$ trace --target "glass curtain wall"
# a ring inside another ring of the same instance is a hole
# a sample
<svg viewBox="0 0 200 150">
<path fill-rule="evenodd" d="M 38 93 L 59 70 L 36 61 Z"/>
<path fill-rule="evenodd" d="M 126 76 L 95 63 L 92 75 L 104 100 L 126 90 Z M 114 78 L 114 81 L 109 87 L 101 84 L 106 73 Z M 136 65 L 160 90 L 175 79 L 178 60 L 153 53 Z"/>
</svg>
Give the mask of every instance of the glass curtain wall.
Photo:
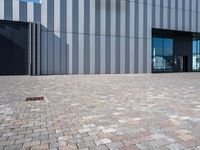
<svg viewBox="0 0 200 150">
<path fill-rule="evenodd" d="M 192 55 L 193 59 L 193 71 L 200 71 L 200 38 L 194 38 L 193 41 L 193 57 Z"/>
<path fill-rule="evenodd" d="M 171 38 L 166 38 L 154 37 L 153 40 L 152 47 L 153 45 L 152 58 L 152 63 L 153 72 L 172 72 L 173 70 L 173 39 Z"/>
</svg>

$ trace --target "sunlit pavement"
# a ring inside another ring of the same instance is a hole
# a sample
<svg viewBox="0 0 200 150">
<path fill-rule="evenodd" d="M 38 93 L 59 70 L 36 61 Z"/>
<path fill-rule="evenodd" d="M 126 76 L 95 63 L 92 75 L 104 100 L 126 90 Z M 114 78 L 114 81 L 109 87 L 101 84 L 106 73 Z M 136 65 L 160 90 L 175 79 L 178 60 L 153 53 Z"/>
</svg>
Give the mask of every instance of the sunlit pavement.
<svg viewBox="0 0 200 150">
<path fill-rule="evenodd" d="M 165 149 L 177 150 L 182 149 L 189 149 L 193 150 L 200 149 L 200 73 L 185 73 L 181 74 L 163 74 L 141 75 L 96 75 L 62 76 L 50 76 L 30 77 L 28 76 L 0 77 L 0 149 L 4 149 L 8 150 L 15 149 L 32 149 L 36 150 L 43 149 L 58 149 L 69 150 L 73 149 L 92 150 L 119 150 L 152 149 L 164 150 Z M 28 102 L 24 100 L 28 97 L 37 97 L 44 96 L 44 101 L 36 101 Z"/>
</svg>

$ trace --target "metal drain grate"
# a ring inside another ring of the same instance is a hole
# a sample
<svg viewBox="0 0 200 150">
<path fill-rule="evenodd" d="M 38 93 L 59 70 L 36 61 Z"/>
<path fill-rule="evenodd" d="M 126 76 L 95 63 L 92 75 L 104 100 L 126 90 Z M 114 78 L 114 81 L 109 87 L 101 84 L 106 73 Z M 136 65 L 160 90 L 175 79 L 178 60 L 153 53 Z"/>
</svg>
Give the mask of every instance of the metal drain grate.
<svg viewBox="0 0 200 150">
<path fill-rule="evenodd" d="M 44 100 L 44 97 L 27 97 L 25 101 L 40 101 Z"/>
</svg>

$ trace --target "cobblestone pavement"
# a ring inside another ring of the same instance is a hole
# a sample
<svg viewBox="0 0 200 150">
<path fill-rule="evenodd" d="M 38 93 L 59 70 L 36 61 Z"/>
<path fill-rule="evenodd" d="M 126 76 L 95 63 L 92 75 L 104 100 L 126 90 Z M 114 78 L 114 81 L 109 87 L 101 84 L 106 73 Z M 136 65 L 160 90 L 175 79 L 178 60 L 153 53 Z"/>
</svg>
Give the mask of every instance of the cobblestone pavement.
<svg viewBox="0 0 200 150">
<path fill-rule="evenodd" d="M 50 76 L 30 77 L 26 76 L 0 77 L 0 149 L 10 150 L 14 149 L 35 150 L 46 149 L 73 150 L 77 149 L 86 150 L 128 150 L 149 149 L 164 150 L 168 149 L 175 150 L 183 149 L 192 150 L 196 150 L 200 149 L 200 73 L 187 73 L 185 74 L 163 74 L 141 75 L 103 75 L 61 76 Z M 40 102 L 25 102 L 27 96 L 44 96 L 45 100 Z"/>
</svg>

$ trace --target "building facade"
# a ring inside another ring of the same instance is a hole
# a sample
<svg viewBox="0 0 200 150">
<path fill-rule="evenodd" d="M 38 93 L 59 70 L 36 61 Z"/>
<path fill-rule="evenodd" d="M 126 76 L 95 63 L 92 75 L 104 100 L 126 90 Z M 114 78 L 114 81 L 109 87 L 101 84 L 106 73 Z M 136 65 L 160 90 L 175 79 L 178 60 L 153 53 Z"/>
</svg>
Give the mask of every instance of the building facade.
<svg viewBox="0 0 200 150">
<path fill-rule="evenodd" d="M 112 74 L 166 72 L 176 72 L 199 71 L 200 67 L 200 45 L 198 32 L 200 32 L 200 0 L 42 0 L 41 4 L 26 2 L 21 2 L 18 0 L 0 0 L 0 19 L 3 24 L 16 24 L 29 22 L 26 27 L 28 35 L 27 53 L 23 56 L 29 58 L 24 62 L 28 64 L 28 72 L 34 75 L 73 74 Z"/>
</svg>

